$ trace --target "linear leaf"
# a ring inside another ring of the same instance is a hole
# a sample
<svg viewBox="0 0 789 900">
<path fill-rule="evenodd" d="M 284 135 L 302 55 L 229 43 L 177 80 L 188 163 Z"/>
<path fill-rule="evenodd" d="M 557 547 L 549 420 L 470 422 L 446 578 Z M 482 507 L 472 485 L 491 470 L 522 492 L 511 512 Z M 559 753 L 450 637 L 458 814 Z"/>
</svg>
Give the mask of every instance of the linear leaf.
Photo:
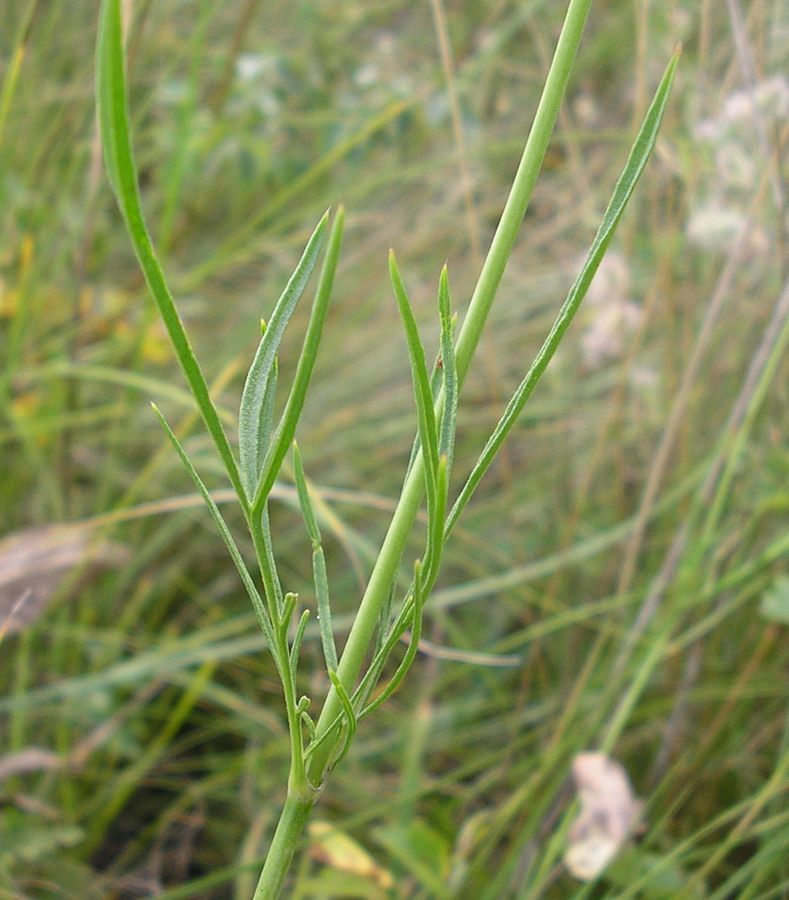
<svg viewBox="0 0 789 900">
<path fill-rule="evenodd" d="M 180 365 L 186 377 L 205 423 L 222 459 L 233 487 L 246 508 L 246 501 L 238 467 L 217 412 L 210 396 L 206 382 L 186 334 L 147 229 L 140 197 L 136 167 L 130 135 L 124 46 L 121 21 L 120 0 L 103 0 L 100 13 L 96 67 L 96 90 L 98 118 L 106 168 L 140 266 L 166 328 Z"/>
<path fill-rule="evenodd" d="M 255 492 L 253 506 L 256 510 L 264 503 L 278 474 L 284 458 L 293 441 L 297 424 L 302 412 L 307 391 L 317 357 L 332 291 L 341 248 L 345 217 L 344 208 L 340 205 L 334 218 L 322 267 L 320 272 L 310 317 L 290 391 L 280 422 L 266 454 Z"/>
<path fill-rule="evenodd" d="M 446 526 L 447 533 L 451 530 L 497 453 L 543 374 L 576 313 L 601 262 L 630 197 L 654 147 L 660 126 L 666 107 L 679 56 L 676 52 L 666 70 L 637 136 L 624 169 L 618 181 L 586 259 L 550 331 L 524 379 L 516 391 L 481 454 L 451 511 Z"/>
<path fill-rule="evenodd" d="M 394 252 L 390 251 L 389 260 L 391 280 L 404 330 L 412 372 L 413 387 L 418 416 L 418 422 L 420 441 L 425 459 L 426 482 L 429 507 L 433 503 L 435 496 L 435 481 L 438 462 L 438 452 L 437 431 L 433 401 L 425 355 L 410 301 L 398 268 Z"/>
<path fill-rule="evenodd" d="M 292 677 L 295 683 L 297 673 L 297 669 L 301 646 L 310 615 L 310 611 L 306 608 L 301 615 L 291 647 L 289 655 Z"/>
<path fill-rule="evenodd" d="M 458 400 L 458 378 L 452 332 L 451 300 L 450 296 L 447 269 L 446 264 L 442 269 L 439 285 L 439 311 L 441 327 L 440 345 L 441 349 L 441 372 L 443 377 L 444 399 L 439 440 L 439 454 L 447 457 L 447 473 L 451 472 L 454 449 Z"/>
<path fill-rule="evenodd" d="M 328 219 L 328 211 L 321 219 L 308 241 L 301 258 L 277 302 L 262 336 L 244 385 L 239 412 L 239 446 L 241 475 L 248 498 L 252 500 L 258 483 L 269 441 L 270 421 L 266 422 L 265 409 L 270 380 L 275 367 L 276 356 L 285 330 L 313 272 L 322 246 Z"/>
<path fill-rule="evenodd" d="M 294 442 L 293 451 L 294 471 L 298 497 L 302 512 L 313 547 L 313 572 L 318 612 L 318 621 L 323 651 L 327 670 L 337 670 L 337 653 L 333 634 L 328 579 L 320 532 L 311 500 L 298 446 Z"/>
<path fill-rule="evenodd" d="M 369 703 L 359 715 L 360 719 L 365 717 L 385 702 L 397 689 L 409 670 L 416 656 L 421 635 L 423 609 L 426 595 L 422 581 L 420 564 L 418 560 L 414 567 L 414 579 L 412 613 L 412 625 L 410 641 L 406 653 L 392 678 L 379 696 Z"/>
<path fill-rule="evenodd" d="M 348 752 L 357 728 L 358 718 L 351 701 L 335 670 L 329 669 L 328 673 L 331 681 L 338 694 L 343 711 L 346 725 L 346 733 L 343 745 L 333 763 L 333 765 L 337 765 Z"/>
<path fill-rule="evenodd" d="M 198 474 L 187 454 L 156 405 L 151 404 L 160 421 L 165 432 L 206 504 L 217 526 L 249 596 L 263 632 L 271 650 L 275 648 L 276 640 L 272 624 L 262 598 L 257 590 L 226 523 L 203 481 Z"/>
</svg>

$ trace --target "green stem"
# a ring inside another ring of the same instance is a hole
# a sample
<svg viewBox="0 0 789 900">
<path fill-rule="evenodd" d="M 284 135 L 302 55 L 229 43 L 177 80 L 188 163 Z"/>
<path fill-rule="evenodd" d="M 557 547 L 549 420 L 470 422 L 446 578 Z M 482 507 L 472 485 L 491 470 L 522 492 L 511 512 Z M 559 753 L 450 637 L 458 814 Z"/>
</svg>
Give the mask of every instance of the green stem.
<svg viewBox="0 0 789 900">
<path fill-rule="evenodd" d="M 290 791 L 281 814 L 277 828 L 255 891 L 253 900 L 275 900 L 280 894 L 297 845 L 315 800 Z"/>
<path fill-rule="evenodd" d="M 458 382 L 462 384 L 477 346 L 494 297 L 515 242 L 543 161 L 565 91 L 592 0 L 571 0 L 531 130 L 505 207 L 470 303 L 468 312 L 458 338 L 456 353 Z M 381 610 L 396 574 L 407 538 L 411 530 L 421 503 L 424 479 L 423 460 L 419 454 L 407 479 L 347 641 L 337 672 L 340 682 L 351 693 L 371 642 Z M 336 741 L 330 737 L 311 755 L 309 768 L 310 782 L 321 784 Z M 336 690 L 331 688 L 316 727 L 316 735 L 319 739 L 332 725 L 341 711 L 341 702 Z"/>
</svg>

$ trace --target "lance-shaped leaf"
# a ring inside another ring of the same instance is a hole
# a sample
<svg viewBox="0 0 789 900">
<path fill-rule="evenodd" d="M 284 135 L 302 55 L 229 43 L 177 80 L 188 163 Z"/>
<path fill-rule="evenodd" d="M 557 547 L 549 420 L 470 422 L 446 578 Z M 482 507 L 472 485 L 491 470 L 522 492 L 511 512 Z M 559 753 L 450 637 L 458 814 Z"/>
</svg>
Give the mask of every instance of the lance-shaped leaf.
<svg viewBox="0 0 789 900">
<path fill-rule="evenodd" d="M 250 598 L 261 628 L 271 650 L 276 646 L 276 639 L 272 623 L 265 605 L 250 575 L 239 550 L 216 504 L 185 451 L 158 408 L 151 404 L 160 421 L 165 432 L 211 513 Z"/>
<path fill-rule="evenodd" d="M 316 264 L 323 242 L 328 220 L 328 211 L 322 218 L 309 240 L 301 258 L 278 301 L 262 336 L 243 389 L 239 413 L 239 445 L 241 476 L 247 497 L 252 500 L 256 489 L 269 443 L 271 424 L 270 411 L 273 407 L 273 393 L 270 389 L 276 366 L 276 357 L 284 332 L 303 293 Z"/>
<path fill-rule="evenodd" d="M 418 417 L 418 427 L 420 442 L 425 460 L 425 468 L 428 510 L 435 504 L 435 485 L 438 462 L 438 441 L 433 399 L 424 351 L 409 298 L 398 268 L 394 252 L 390 251 L 389 259 L 391 280 L 404 330 L 412 372 L 413 387 Z"/>
<path fill-rule="evenodd" d="M 326 319 L 341 248 L 344 226 L 344 208 L 340 205 L 334 218 L 309 320 L 292 384 L 280 421 L 266 453 L 256 488 L 253 503 L 253 514 L 257 513 L 265 503 L 279 471 L 285 456 L 293 441 L 297 425 L 303 409 L 307 391 L 314 368 Z"/>
</svg>

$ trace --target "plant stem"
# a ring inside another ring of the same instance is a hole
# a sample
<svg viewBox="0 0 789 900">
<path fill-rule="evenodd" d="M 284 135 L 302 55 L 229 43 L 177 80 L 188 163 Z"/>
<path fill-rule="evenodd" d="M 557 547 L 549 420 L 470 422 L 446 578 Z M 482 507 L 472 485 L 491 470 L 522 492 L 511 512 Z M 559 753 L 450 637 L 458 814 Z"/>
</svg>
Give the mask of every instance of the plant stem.
<svg viewBox="0 0 789 900">
<path fill-rule="evenodd" d="M 255 891 L 253 900 L 272 900 L 279 896 L 295 850 L 315 800 L 304 797 L 289 790 L 258 884 Z"/>
<path fill-rule="evenodd" d="M 542 163 L 566 88 L 592 0 L 571 0 L 535 117 L 511 190 L 469 306 L 468 312 L 458 338 L 456 353 L 458 381 L 462 384 L 479 341 L 488 314 L 516 239 Z M 396 573 L 406 541 L 415 520 L 422 498 L 424 474 L 422 458 L 420 453 L 407 479 L 344 649 L 337 673 L 342 684 L 350 694 L 358 676 L 378 621 L 379 614 Z M 310 761 L 310 779 L 315 785 L 322 782 L 325 768 L 333 752 L 335 740 L 328 738 L 312 755 Z M 342 710 L 336 690 L 330 689 L 316 728 L 318 738 L 329 729 Z"/>
</svg>

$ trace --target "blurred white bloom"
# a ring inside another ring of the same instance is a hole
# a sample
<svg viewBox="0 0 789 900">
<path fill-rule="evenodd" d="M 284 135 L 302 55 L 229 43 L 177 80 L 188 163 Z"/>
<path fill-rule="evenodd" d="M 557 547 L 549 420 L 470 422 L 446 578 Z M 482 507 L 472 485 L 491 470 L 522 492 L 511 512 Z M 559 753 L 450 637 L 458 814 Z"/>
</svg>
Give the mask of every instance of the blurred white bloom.
<svg viewBox="0 0 789 900">
<path fill-rule="evenodd" d="M 609 250 L 603 258 L 587 292 L 587 302 L 594 305 L 603 305 L 613 302 L 619 302 L 629 299 L 631 288 L 631 275 L 630 270 L 622 254 L 614 250 Z"/>
<path fill-rule="evenodd" d="M 618 762 L 602 753 L 581 753 L 573 759 L 572 772 L 582 810 L 568 833 L 568 847 L 564 857 L 565 864 L 572 875 L 579 880 L 592 880 L 602 872 L 622 848 L 634 831 L 643 808 L 642 802 L 635 797 L 625 770 Z"/>
<path fill-rule="evenodd" d="M 257 53 L 243 53 L 238 58 L 236 62 L 236 71 L 238 79 L 243 82 L 257 81 L 261 76 L 271 71 L 275 61 L 269 55 Z"/>
<path fill-rule="evenodd" d="M 699 208 L 692 214 L 687 226 L 686 231 L 689 241 L 702 248 L 727 250 L 736 242 L 748 224 L 743 215 L 732 208 L 724 206 L 718 202 L 713 202 Z"/>
<path fill-rule="evenodd" d="M 735 125 L 752 118 L 755 108 L 755 102 L 751 91 L 741 90 L 734 92 L 728 96 L 724 105 L 721 115 L 722 122 L 731 125 Z"/>
<path fill-rule="evenodd" d="M 607 361 L 623 356 L 627 340 L 637 329 L 642 319 L 642 309 L 632 301 L 615 301 L 594 311 L 594 317 L 581 338 L 581 345 L 585 363 L 592 368 L 598 367 Z"/>
<path fill-rule="evenodd" d="M 585 363 L 588 367 L 595 368 L 612 359 L 619 357 L 623 354 L 627 340 L 638 327 L 642 318 L 642 309 L 630 299 L 632 280 L 631 272 L 623 256 L 615 251 L 609 251 L 604 257 L 587 293 L 587 305 L 592 309 L 588 323 L 581 337 L 581 348 Z"/>
<path fill-rule="evenodd" d="M 752 190 L 756 187 L 759 171 L 754 154 L 750 152 L 739 142 L 731 141 L 720 144 L 715 153 L 716 170 L 725 187 Z"/>
<path fill-rule="evenodd" d="M 789 116 L 789 79 L 782 75 L 777 75 L 756 85 L 753 94 L 757 106 L 765 117 L 783 120 Z"/>
<path fill-rule="evenodd" d="M 759 115 L 768 120 L 784 120 L 789 114 L 789 81 L 784 75 L 777 75 L 757 83 L 752 89 L 744 89 L 733 92 L 726 99 L 717 117 L 702 121 L 696 128 L 696 133 L 699 138 L 714 142 L 734 137 L 741 139 L 748 139 L 752 137 L 752 127 L 754 118 Z"/>
<path fill-rule="evenodd" d="M 356 84 L 361 87 L 370 87 L 381 81 L 381 75 L 379 67 L 374 62 L 369 62 L 360 66 L 354 74 L 353 78 Z"/>
</svg>

